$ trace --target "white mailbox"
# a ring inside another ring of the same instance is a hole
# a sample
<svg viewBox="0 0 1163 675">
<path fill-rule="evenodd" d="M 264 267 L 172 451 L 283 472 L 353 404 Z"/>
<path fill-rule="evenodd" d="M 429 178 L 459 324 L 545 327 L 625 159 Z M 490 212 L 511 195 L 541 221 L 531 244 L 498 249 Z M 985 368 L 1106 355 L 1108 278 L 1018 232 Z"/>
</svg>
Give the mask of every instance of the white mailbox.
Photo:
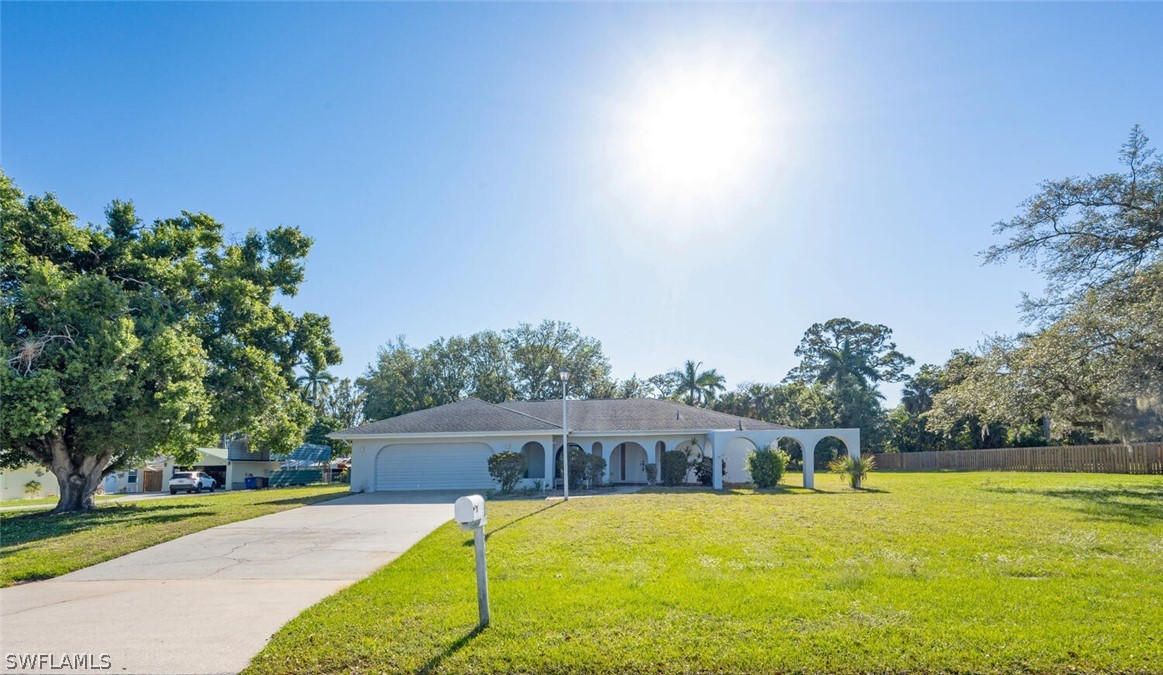
<svg viewBox="0 0 1163 675">
<path fill-rule="evenodd" d="M 485 500 L 481 495 L 470 495 L 458 499 L 454 505 L 454 518 L 464 531 L 486 525 Z"/>
</svg>

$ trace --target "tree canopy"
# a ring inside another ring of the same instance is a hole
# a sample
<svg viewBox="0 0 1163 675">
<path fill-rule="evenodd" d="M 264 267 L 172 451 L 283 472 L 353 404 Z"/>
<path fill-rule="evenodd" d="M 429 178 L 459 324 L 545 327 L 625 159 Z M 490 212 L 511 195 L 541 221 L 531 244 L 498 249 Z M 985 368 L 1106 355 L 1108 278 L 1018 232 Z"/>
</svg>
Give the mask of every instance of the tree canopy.
<svg viewBox="0 0 1163 675">
<path fill-rule="evenodd" d="M 1038 315 L 1041 309 L 1063 310 L 1074 304 L 1084 292 L 1109 284 L 1125 282 L 1158 263 L 1163 249 L 1163 162 L 1140 126 L 1135 124 L 1119 153 L 1122 171 L 1084 177 L 1068 177 L 1042 182 L 1038 192 L 1021 204 L 1022 214 L 995 224 L 995 234 L 1009 236 L 1008 241 L 989 247 L 983 254 L 986 263 L 1002 263 L 1012 257 L 1043 273 L 1047 280 L 1046 298 L 1027 302 L 1027 308 Z M 1051 310 L 1051 319 L 1059 315 Z"/>
<path fill-rule="evenodd" d="M 881 382 L 895 382 L 901 379 L 906 368 L 914 363 L 912 359 L 900 353 L 892 339 L 892 330 L 883 325 L 865 323 L 842 317 L 814 324 L 806 331 L 794 354 L 801 358 L 801 363 L 788 374 L 787 381 L 818 382 L 825 385 L 850 383 L 865 387 Z"/>
<path fill-rule="evenodd" d="M 369 419 L 382 419 L 471 397 L 491 402 L 510 400 L 547 400 L 561 397 L 560 369 L 566 366 L 571 372 L 569 391 L 571 396 L 587 398 L 612 397 L 622 392 L 639 393 L 643 386 L 636 377 L 621 386 L 610 377 L 610 363 L 603 353 L 600 341 L 582 334 L 576 327 L 564 322 L 546 320 L 537 325 L 524 323 L 501 332 L 484 331 L 465 337 L 439 338 L 423 348 L 411 347 L 401 336 L 380 349 L 376 360 L 356 383 L 367 395 L 364 412 Z"/>
<path fill-rule="evenodd" d="M 1036 331 L 1012 337 L 996 336 L 985 342 L 959 382 L 936 395 L 929 417 L 940 429 L 950 429 L 957 419 L 973 414 L 988 423 L 1019 424 L 1049 414 L 1053 436 L 1064 439 L 1083 434 L 1092 439 L 1146 440 L 1163 438 L 1163 165 L 1142 129 L 1136 125 L 1120 153 L 1123 172 L 1045 182 L 1038 193 L 1023 203 L 1024 214 L 997 225 L 997 232 L 1011 234 L 1008 242 L 985 251 L 986 262 L 998 263 L 1013 255 L 1043 272 L 1048 281 L 1046 298 L 1027 302 L 1028 318 L 1041 322 Z"/>
<path fill-rule="evenodd" d="M 84 226 L 51 195 L 25 197 L 6 175 L 0 174 L 0 228 L 5 253 L 0 268 L 0 343 L 7 364 L 0 368 L 4 404 L 0 412 L 0 466 L 12 467 L 34 462 L 49 467 L 61 485 L 60 512 L 92 508 L 92 494 L 105 474 L 136 467 L 159 453 L 170 453 L 180 462 L 193 460 L 194 447 L 224 434 L 245 434 L 254 445 L 283 451 L 298 444 L 312 413 L 295 386 L 294 366 L 306 357 L 324 365 L 340 361 L 327 318 L 309 313 L 297 316 L 275 304 L 276 294 L 294 295 L 304 277 L 304 261 L 312 242 L 296 228 L 280 227 L 265 232 L 251 231 L 236 241 L 226 241 L 222 225 L 206 214 L 187 212 L 147 224 L 138 218 L 131 202 L 114 201 L 107 210 L 105 226 Z"/>
</svg>

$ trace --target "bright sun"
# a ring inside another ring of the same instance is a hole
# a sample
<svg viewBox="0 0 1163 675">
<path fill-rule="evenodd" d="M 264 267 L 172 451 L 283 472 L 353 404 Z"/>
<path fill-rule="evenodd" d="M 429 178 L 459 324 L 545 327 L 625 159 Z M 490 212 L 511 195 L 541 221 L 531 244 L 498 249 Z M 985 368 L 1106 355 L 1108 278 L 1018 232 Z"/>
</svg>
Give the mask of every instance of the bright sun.
<svg viewBox="0 0 1163 675">
<path fill-rule="evenodd" d="M 687 205 L 724 198 L 742 183 L 752 170 L 765 141 L 765 112 L 760 88 L 755 81 L 736 72 L 719 68 L 704 67 L 696 69 L 674 68 L 662 75 L 643 79 L 631 98 L 633 102 L 623 113 L 629 124 L 622 142 L 623 167 L 637 195 L 674 205 Z"/>
</svg>

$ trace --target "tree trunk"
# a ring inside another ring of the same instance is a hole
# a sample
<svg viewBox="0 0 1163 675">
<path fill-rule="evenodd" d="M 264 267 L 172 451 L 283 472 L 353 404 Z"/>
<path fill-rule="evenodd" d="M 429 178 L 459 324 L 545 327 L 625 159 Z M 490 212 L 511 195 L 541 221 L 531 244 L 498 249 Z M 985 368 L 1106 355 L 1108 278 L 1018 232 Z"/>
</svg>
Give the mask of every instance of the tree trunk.
<svg viewBox="0 0 1163 675">
<path fill-rule="evenodd" d="M 98 487 L 111 457 L 109 453 L 90 455 L 70 452 L 63 439 L 59 437 L 53 441 L 51 449 L 52 460 L 48 467 L 57 479 L 60 490 L 59 504 L 49 513 L 55 514 L 91 511 L 94 507 L 94 494 Z"/>
</svg>

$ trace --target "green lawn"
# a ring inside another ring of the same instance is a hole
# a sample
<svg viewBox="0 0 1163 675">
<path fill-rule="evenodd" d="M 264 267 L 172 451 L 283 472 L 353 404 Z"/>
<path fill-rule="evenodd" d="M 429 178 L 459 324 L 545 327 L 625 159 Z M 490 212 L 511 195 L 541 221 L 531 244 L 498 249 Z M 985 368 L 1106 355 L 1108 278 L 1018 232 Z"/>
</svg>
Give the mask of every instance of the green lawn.
<svg viewBox="0 0 1163 675">
<path fill-rule="evenodd" d="M 533 501 L 491 502 L 488 539 L 493 626 L 474 632 L 476 614 L 471 537 L 449 523 L 379 572 L 311 608 L 283 628 L 253 661 L 247 673 L 352 672 L 538 673 L 543 672 L 1065 672 L 1077 670 L 1163 673 L 1163 478 L 1141 476 L 990 473 L 873 474 L 864 493 L 847 490 L 832 476 L 818 476 L 819 492 L 787 487 L 773 493 L 682 491 L 571 500 L 568 504 Z"/>
<path fill-rule="evenodd" d="M 333 498 L 348 493 L 346 484 L 297 488 L 231 492 L 184 498 L 170 498 L 101 504 L 91 514 L 50 516 L 41 511 L 13 511 L 0 513 L 0 588 L 22 582 L 54 577 L 160 543 L 215 526 L 247 519 Z"/>
<path fill-rule="evenodd" d="M 56 496 L 31 499 L 18 499 L 0 500 L 0 508 L 10 507 L 39 506 L 44 506 L 51 507 L 56 505 L 60 499 Z M 125 494 L 108 494 L 104 495 L 96 495 L 95 500 L 101 501 L 128 496 Z"/>
</svg>

